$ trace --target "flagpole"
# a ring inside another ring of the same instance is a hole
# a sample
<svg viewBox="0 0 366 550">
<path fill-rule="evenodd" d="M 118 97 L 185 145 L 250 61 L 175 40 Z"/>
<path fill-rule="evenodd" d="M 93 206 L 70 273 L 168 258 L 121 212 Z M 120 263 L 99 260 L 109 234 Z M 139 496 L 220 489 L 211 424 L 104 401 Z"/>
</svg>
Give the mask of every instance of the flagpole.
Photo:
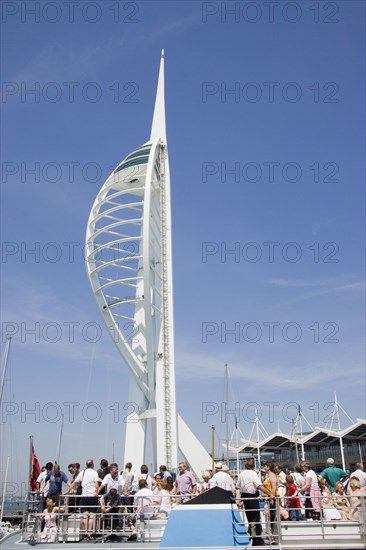
<svg viewBox="0 0 366 550">
<path fill-rule="evenodd" d="M 29 487 L 29 491 L 32 492 L 32 483 L 33 463 L 33 452 L 32 454 L 33 446 L 33 435 L 31 435 L 30 437 L 29 435 L 30 441 L 29 460 L 29 474 L 28 479 Z"/>
<path fill-rule="evenodd" d="M 214 471 L 215 459 L 215 444 L 214 433 L 215 429 L 214 425 L 212 425 L 211 430 L 211 434 L 212 452 L 212 471 Z"/>
</svg>

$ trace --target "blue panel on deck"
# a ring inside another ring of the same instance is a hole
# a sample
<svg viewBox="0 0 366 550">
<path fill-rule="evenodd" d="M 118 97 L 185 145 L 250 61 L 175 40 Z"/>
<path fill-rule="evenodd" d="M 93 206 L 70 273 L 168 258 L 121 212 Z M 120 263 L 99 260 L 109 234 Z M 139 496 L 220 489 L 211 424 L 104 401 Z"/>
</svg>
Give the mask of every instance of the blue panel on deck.
<svg viewBox="0 0 366 550">
<path fill-rule="evenodd" d="M 163 548 L 172 547 L 208 547 L 210 548 L 224 546 L 246 546 L 250 543 L 246 530 L 239 512 L 232 510 L 230 506 L 219 509 L 196 505 L 194 510 L 183 506 L 172 510 L 161 542 L 159 546 Z"/>
</svg>

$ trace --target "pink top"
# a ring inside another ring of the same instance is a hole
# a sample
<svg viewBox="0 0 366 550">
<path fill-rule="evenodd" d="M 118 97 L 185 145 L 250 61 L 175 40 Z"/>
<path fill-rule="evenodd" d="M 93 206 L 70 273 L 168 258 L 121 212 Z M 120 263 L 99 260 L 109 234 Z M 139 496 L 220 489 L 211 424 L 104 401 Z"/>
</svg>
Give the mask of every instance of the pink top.
<svg viewBox="0 0 366 550">
<path fill-rule="evenodd" d="M 175 485 L 179 494 L 191 494 L 194 486 L 196 486 L 196 480 L 193 474 L 187 470 L 185 470 L 185 471 L 177 476 L 175 483 Z"/>
</svg>

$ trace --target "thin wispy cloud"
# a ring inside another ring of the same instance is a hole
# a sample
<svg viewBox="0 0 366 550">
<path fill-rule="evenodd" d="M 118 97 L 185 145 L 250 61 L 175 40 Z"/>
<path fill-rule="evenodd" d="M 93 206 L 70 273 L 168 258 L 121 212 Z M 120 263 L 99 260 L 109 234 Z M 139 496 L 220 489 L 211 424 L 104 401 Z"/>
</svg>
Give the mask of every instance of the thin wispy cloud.
<svg viewBox="0 0 366 550">
<path fill-rule="evenodd" d="M 334 282 L 333 278 L 313 280 L 293 279 L 275 278 L 269 280 L 270 283 L 277 286 L 288 287 L 295 287 L 299 288 L 310 287 L 317 287 L 329 284 Z"/>
<path fill-rule="evenodd" d="M 269 282 L 272 285 L 289 289 L 293 288 L 299 290 L 304 289 L 315 289 L 311 291 L 300 293 L 278 304 L 277 307 L 290 305 L 317 297 L 335 294 L 355 294 L 364 295 L 365 291 L 365 281 L 346 281 L 342 282 L 340 278 L 329 278 L 310 280 L 276 278 L 278 279 L 270 279 Z"/>
<path fill-rule="evenodd" d="M 58 44 L 49 45 L 41 50 L 17 73 L 7 76 L 8 80 L 16 82 L 27 82 L 38 81 L 45 82 L 75 79 L 79 80 L 88 79 L 99 79 L 106 65 L 115 63 L 116 57 L 123 58 L 132 48 L 136 49 L 140 43 L 135 41 L 135 34 L 132 27 L 129 33 L 125 31 L 123 36 L 117 34 L 98 42 L 94 40 L 77 50 Z M 167 22 L 154 28 L 145 34 L 143 44 L 140 46 L 145 48 L 148 42 L 155 43 L 173 34 L 185 32 L 200 21 L 200 16 L 196 14 Z"/>
<path fill-rule="evenodd" d="M 75 78 L 81 79 L 86 78 L 98 78 L 99 74 L 99 69 L 104 56 L 104 44 L 89 44 L 77 51 L 66 48 L 61 45 L 49 45 L 40 51 L 29 61 L 28 65 L 24 67 L 17 73 L 8 76 L 8 80 L 18 82 L 27 82 L 38 81 L 42 82 L 61 81 L 66 79 Z"/>
<path fill-rule="evenodd" d="M 188 29 L 196 24 L 201 22 L 201 18 L 200 14 L 197 14 L 171 21 L 161 26 L 151 30 L 147 37 L 149 39 L 152 41 L 159 40 L 170 35 L 170 34 L 184 32 Z"/>
<path fill-rule="evenodd" d="M 123 361 L 119 359 L 107 330 L 102 320 L 97 314 L 91 316 L 77 305 L 68 304 L 56 295 L 52 289 L 45 286 L 18 281 L 14 278 L 8 285 L 8 295 L 7 302 L 2 311 L 2 341 L 7 334 L 13 334 L 13 344 L 18 345 L 19 349 L 36 349 L 39 355 L 69 362 L 73 361 L 90 362 L 91 358 L 96 362 L 102 362 L 111 369 L 120 372 Z M 86 333 L 84 327 L 91 326 Z"/>
<path fill-rule="evenodd" d="M 302 288 L 311 287 L 331 287 L 330 290 L 360 290 L 365 288 L 365 283 L 362 281 L 348 281 L 343 277 L 332 278 L 328 278 L 310 279 L 296 279 L 274 278 L 270 279 L 269 283 L 277 286 Z"/>
<path fill-rule="evenodd" d="M 231 356 L 230 364 L 230 378 L 250 384 L 251 390 L 256 386 L 289 390 L 298 388 L 299 380 L 293 369 L 286 369 L 286 365 L 256 360 L 244 360 L 237 357 Z M 225 358 L 216 352 L 210 353 L 184 353 L 178 354 L 180 364 L 184 365 L 184 369 L 177 369 L 177 376 L 182 379 L 194 379 L 198 380 L 217 379 L 224 380 L 224 370 Z M 298 367 L 308 375 L 301 380 L 301 387 L 304 389 L 313 387 L 318 384 L 322 384 L 329 381 L 329 372 L 332 372 L 332 381 L 340 380 L 345 377 L 344 364 L 340 358 L 338 363 L 331 361 L 313 361 L 299 360 Z M 347 377 L 359 377 L 364 375 L 365 369 L 363 365 L 356 364 L 352 365 L 351 357 L 347 366 Z M 226 360 L 229 356 L 225 354 Z"/>
</svg>

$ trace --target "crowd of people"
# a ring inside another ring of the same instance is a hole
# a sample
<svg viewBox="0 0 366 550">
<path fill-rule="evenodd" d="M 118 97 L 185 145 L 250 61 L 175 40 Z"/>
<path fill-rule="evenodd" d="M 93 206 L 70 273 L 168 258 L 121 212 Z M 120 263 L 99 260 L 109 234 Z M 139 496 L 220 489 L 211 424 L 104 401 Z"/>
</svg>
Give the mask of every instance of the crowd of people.
<svg viewBox="0 0 366 550">
<path fill-rule="evenodd" d="M 237 485 L 246 515 L 253 541 L 253 546 L 266 544 L 262 537 L 264 522 L 265 526 L 265 534 L 272 543 L 276 543 L 277 517 L 281 520 L 299 521 L 306 520 L 311 521 L 323 519 L 328 520 L 360 520 L 361 499 L 366 496 L 366 476 L 362 462 L 356 465 L 357 469 L 350 473 L 336 467 L 333 458 L 328 458 L 326 468 L 318 475 L 308 461 L 295 464 L 293 468 L 288 468 L 285 473 L 280 465 L 276 465 L 272 462 L 266 462 L 261 473 L 255 472 L 255 464 L 253 459 L 247 459 L 245 468 L 239 475 Z"/>
<path fill-rule="evenodd" d="M 58 464 L 47 463 L 37 480 L 37 490 L 43 495 L 44 505 L 43 519 L 45 526 L 43 532 L 44 539 L 51 540 L 57 530 L 57 512 L 82 513 L 81 528 L 89 538 L 96 528 L 95 517 L 96 513 L 103 518 L 104 529 L 111 527 L 114 519 L 122 516 L 127 519 L 132 530 L 132 541 L 137 536 L 134 527 L 137 517 L 168 516 L 175 503 L 185 501 L 216 486 L 228 491 L 245 513 L 253 545 L 264 545 L 263 532 L 272 542 L 276 542 L 276 519 L 295 521 L 310 520 L 347 520 L 360 521 L 361 498 L 366 496 L 366 474 L 362 463 L 357 464 L 352 474 L 337 467 L 333 459 L 329 458 L 323 471 L 318 475 L 306 460 L 283 471 L 281 466 L 270 461 L 265 463 L 260 471 L 256 470 L 256 462 L 250 457 L 235 482 L 226 465 L 220 462 L 216 463 L 214 471 L 205 469 L 199 482 L 183 462 L 179 463 L 177 476 L 172 475 L 165 465 L 160 466 L 159 471 L 150 476 L 147 464 L 140 467 L 140 474 L 135 476 L 132 472 L 132 464 L 127 462 L 122 472 L 116 463 L 109 464 L 105 458 L 100 461 L 100 468 L 96 470 L 92 459 L 87 460 L 83 470 L 78 463 L 68 464 L 69 477 L 63 472 Z M 63 484 L 68 486 L 63 492 Z"/>
<path fill-rule="evenodd" d="M 42 496 L 44 510 L 42 516 L 44 527 L 42 531 L 42 541 L 53 541 L 57 533 L 57 516 L 59 512 L 69 514 L 82 513 L 80 528 L 85 534 L 85 538 L 89 538 L 96 529 L 96 515 L 100 526 L 101 517 L 103 521 L 103 530 L 114 527 L 119 529 L 121 522 L 128 525 L 132 531 L 131 540 L 136 539 L 135 525 L 137 517 L 168 516 L 178 499 L 183 500 L 189 498 L 197 492 L 197 484 L 194 475 L 188 471 L 186 463 L 181 462 L 178 467 L 179 472 L 175 480 L 165 465 L 160 466 L 159 471 L 150 476 L 147 464 L 140 467 L 140 474 L 136 477 L 132 472 L 132 463 L 127 463 L 121 472 L 117 463 L 110 463 L 105 459 L 100 460 L 100 469 L 95 469 L 93 459 L 88 459 L 83 470 L 78 462 L 68 465 L 69 477 L 61 470 L 60 465 L 49 462 L 44 466 L 37 480 L 37 490 Z M 62 489 L 66 484 L 67 490 Z"/>
</svg>

